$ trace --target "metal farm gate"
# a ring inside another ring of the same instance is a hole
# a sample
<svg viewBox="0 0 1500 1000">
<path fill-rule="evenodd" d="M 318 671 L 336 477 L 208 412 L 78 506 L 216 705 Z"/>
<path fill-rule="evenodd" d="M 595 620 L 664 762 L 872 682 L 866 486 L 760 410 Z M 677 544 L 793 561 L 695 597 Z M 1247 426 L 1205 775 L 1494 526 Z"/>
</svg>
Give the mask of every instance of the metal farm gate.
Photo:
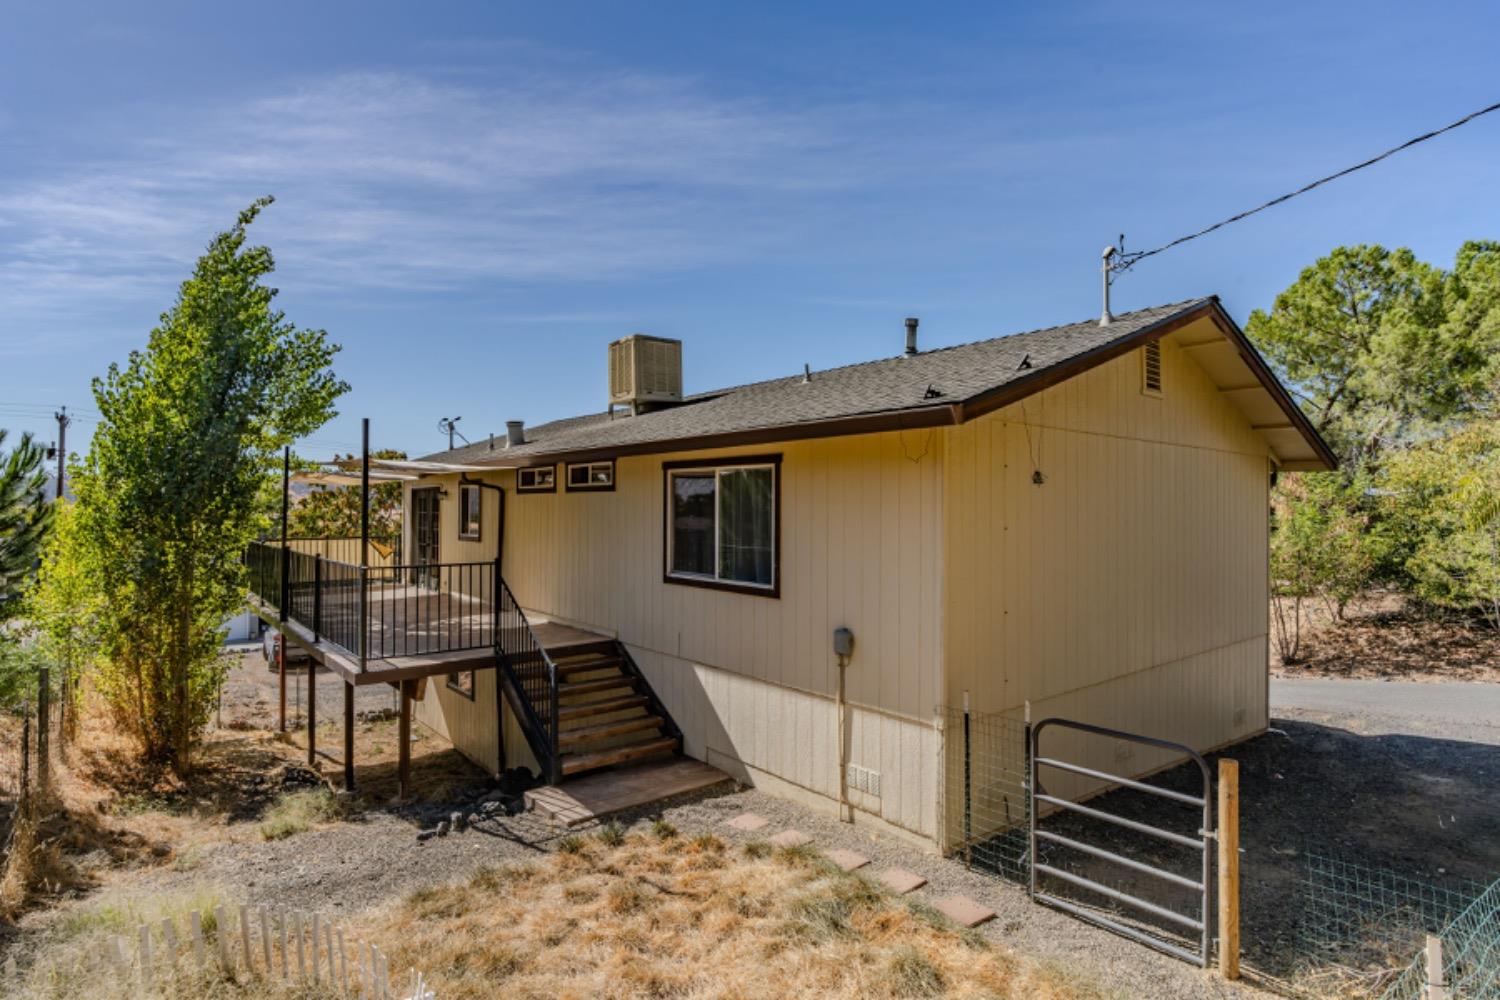
<svg viewBox="0 0 1500 1000">
<path fill-rule="evenodd" d="M 1029 736 L 1028 825 L 1029 889 L 1032 899 L 1207 969 L 1212 949 L 1211 887 L 1215 813 L 1213 776 L 1205 759 L 1190 746 L 1060 718 L 1048 718 L 1032 727 Z M 1168 789 L 1123 776 L 1097 770 L 1057 757 L 1041 756 L 1040 736 L 1049 729 L 1065 729 L 1165 750 L 1188 757 L 1198 765 L 1202 784 L 1197 794 Z M 1201 809 L 1201 826 L 1191 834 L 1172 830 L 1046 793 L 1039 776 L 1045 767 Z M 1199 877 L 1189 877 L 1124 854 L 1114 840 L 1083 833 L 1072 836 L 1039 827 L 1038 807 L 1049 807 L 1153 838 L 1202 855 Z M 1056 845 L 1187 891 L 1198 902 L 1194 912 L 1184 912 L 1042 861 L 1039 845 Z M 1039 885 L 1044 875 L 1195 933 L 1200 943 L 1196 953 L 1146 926 L 1137 926 L 1077 902 L 1043 890 Z"/>
</svg>

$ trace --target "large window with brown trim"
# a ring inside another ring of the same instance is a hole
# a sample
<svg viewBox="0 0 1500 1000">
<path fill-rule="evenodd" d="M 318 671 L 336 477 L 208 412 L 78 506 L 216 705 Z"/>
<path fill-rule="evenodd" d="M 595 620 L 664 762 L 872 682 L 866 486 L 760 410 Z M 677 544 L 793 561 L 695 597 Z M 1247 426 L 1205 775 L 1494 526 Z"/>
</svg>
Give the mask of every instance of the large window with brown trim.
<svg viewBox="0 0 1500 1000">
<path fill-rule="evenodd" d="M 665 464 L 666 546 L 666 579 L 670 582 L 696 584 L 773 595 L 779 592 L 779 455 Z"/>
</svg>

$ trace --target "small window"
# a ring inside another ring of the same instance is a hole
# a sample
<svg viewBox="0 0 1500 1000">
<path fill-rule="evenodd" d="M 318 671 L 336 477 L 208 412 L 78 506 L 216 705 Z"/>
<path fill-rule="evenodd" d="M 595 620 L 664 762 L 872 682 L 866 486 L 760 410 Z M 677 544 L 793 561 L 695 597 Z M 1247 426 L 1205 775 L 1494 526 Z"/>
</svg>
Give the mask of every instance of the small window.
<svg viewBox="0 0 1500 1000">
<path fill-rule="evenodd" d="M 748 459 L 722 465 L 676 465 L 667 469 L 667 580 L 689 583 L 777 595 L 778 583 L 779 456 L 768 458 Z"/>
<path fill-rule="evenodd" d="M 477 485 L 461 484 L 458 489 L 459 509 L 458 534 L 459 539 L 479 540 L 481 530 L 481 488 Z"/>
<path fill-rule="evenodd" d="M 448 673 L 446 686 L 457 693 L 470 700 L 475 700 L 475 671 L 462 671 Z"/>
<path fill-rule="evenodd" d="M 611 460 L 602 462 L 569 464 L 567 468 L 566 490 L 571 491 L 606 491 L 614 489 L 615 466 Z"/>
<path fill-rule="evenodd" d="M 554 492 L 556 488 L 555 477 L 556 465 L 550 465 L 519 469 L 517 473 L 517 492 Z"/>
<path fill-rule="evenodd" d="M 1161 347 L 1159 341 L 1149 341 L 1142 349 L 1142 391 L 1149 395 L 1160 396 L 1162 392 L 1162 364 Z"/>
</svg>

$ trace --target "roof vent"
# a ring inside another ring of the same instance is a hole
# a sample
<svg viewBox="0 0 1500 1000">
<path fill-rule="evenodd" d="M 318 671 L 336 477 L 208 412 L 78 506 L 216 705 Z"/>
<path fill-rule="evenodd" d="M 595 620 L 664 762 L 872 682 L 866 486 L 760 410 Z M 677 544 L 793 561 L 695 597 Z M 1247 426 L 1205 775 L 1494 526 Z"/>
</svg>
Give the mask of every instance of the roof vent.
<svg viewBox="0 0 1500 1000">
<path fill-rule="evenodd" d="M 682 398 L 682 344 L 680 340 L 635 334 L 609 343 L 609 400 L 611 412 L 616 405 L 626 405 L 634 412 L 640 412 L 643 404 L 680 402 Z"/>
<path fill-rule="evenodd" d="M 1150 395 L 1161 395 L 1163 386 L 1161 345 L 1159 340 L 1153 340 L 1148 342 L 1143 346 L 1142 355 L 1142 391 Z"/>
<path fill-rule="evenodd" d="M 917 332 L 919 323 L 919 319 L 915 317 L 910 317 L 905 320 L 906 335 L 905 352 L 905 356 L 912 356 L 918 354 L 917 341 Z"/>
<path fill-rule="evenodd" d="M 506 448 L 518 447 L 525 444 L 524 421 L 520 420 L 506 421 Z"/>
</svg>

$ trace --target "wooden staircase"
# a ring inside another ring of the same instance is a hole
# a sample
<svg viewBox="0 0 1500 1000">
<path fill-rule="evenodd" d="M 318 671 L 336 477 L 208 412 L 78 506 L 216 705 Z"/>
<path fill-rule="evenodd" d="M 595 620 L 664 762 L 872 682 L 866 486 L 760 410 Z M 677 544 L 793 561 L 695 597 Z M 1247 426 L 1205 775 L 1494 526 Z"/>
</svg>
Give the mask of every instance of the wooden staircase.
<svg viewBox="0 0 1500 1000">
<path fill-rule="evenodd" d="M 681 736 L 629 657 L 616 641 L 608 651 L 579 653 L 555 660 L 558 681 L 558 763 L 561 776 L 567 777 L 616 765 L 681 752 Z"/>
<path fill-rule="evenodd" d="M 494 627 L 499 686 L 549 784 L 556 784 L 572 776 L 617 765 L 682 752 L 682 734 L 623 644 L 609 638 L 544 646 L 503 578 L 498 580 Z"/>
</svg>

